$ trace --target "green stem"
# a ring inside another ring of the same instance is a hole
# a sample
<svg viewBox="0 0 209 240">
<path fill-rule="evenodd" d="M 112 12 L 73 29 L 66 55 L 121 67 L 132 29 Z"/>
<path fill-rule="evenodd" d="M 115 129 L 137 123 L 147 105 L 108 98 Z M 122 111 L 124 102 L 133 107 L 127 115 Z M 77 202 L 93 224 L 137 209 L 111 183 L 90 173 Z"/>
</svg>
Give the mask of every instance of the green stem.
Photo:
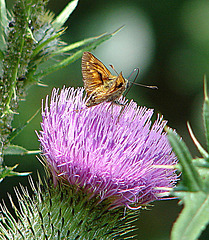
<svg viewBox="0 0 209 240">
<path fill-rule="evenodd" d="M 15 113 L 11 110 L 10 105 L 12 98 L 13 94 L 15 98 L 15 90 L 17 79 L 18 69 L 18 65 L 19 67 L 21 57 L 24 44 L 24 41 L 25 43 L 23 36 L 22 38 L 22 42 L 21 40 L 19 55 L 17 59 L 16 66 L 14 68 L 13 73 L 11 79 L 11 83 L 9 91 L 7 100 L 5 108 L 4 114 L 13 113 Z"/>
</svg>

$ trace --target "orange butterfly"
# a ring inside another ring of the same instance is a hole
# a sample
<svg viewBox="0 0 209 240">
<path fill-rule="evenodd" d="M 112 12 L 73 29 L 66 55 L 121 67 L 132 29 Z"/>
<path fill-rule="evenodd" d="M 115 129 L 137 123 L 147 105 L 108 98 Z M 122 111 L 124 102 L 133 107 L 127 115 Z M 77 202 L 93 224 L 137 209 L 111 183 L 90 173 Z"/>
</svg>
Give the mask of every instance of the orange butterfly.
<svg viewBox="0 0 209 240">
<path fill-rule="evenodd" d="M 121 105 L 123 105 L 117 102 L 117 101 L 124 92 L 128 87 L 130 81 L 123 77 L 122 72 L 116 76 L 112 75 L 105 65 L 100 61 L 92 54 L 89 52 L 84 52 L 82 58 L 82 70 L 84 85 L 85 91 L 86 89 L 87 97 L 86 106 L 89 107 L 97 105 L 103 102 L 112 102 Z M 145 87 L 153 89 L 157 89 L 157 86 L 149 86 L 133 82 L 131 83 L 134 84 Z M 135 68 L 130 76 L 137 70 L 137 74 L 135 78 L 138 76 L 139 70 L 138 68 Z M 114 71 L 114 66 L 110 65 L 113 69 Z"/>
<path fill-rule="evenodd" d="M 84 87 L 86 91 L 87 95 L 87 99 L 86 106 L 89 107 L 97 105 L 103 102 L 117 102 L 117 101 L 127 88 L 128 84 L 128 80 L 123 77 L 122 72 L 117 76 L 113 76 L 104 64 L 100 61 L 92 54 L 89 52 L 84 52 L 82 58 L 82 72 L 84 84 Z"/>
</svg>

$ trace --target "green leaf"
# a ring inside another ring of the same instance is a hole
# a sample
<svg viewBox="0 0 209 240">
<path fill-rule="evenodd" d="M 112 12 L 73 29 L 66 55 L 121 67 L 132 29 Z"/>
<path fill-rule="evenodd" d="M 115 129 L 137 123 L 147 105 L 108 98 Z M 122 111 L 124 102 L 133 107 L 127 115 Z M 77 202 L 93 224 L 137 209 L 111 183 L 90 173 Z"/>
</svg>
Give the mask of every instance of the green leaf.
<svg viewBox="0 0 209 240">
<path fill-rule="evenodd" d="M 209 169 L 209 163 L 206 159 L 202 158 L 196 158 L 192 160 L 194 166 L 198 167 L 198 171 L 199 169 L 200 168 L 204 168 Z"/>
<path fill-rule="evenodd" d="M 2 182 L 3 181 L 5 177 L 20 176 L 26 176 L 30 174 L 30 172 L 18 173 L 20 172 L 14 172 L 13 170 L 17 168 L 18 164 L 14 165 L 16 166 L 10 167 L 5 166 L 4 168 L 2 167 L 0 167 L 0 182 Z"/>
<path fill-rule="evenodd" d="M 0 49 L 0 61 L 3 60 L 4 56 L 4 52 Z M 1 42 L 0 44 L 1 46 Z"/>
<path fill-rule="evenodd" d="M 21 146 L 15 145 L 9 145 L 4 151 L 4 155 L 21 155 L 32 154 L 36 154 L 40 153 L 40 150 L 36 150 L 30 151 L 26 149 Z"/>
<path fill-rule="evenodd" d="M 69 45 L 58 50 L 53 53 L 53 56 L 56 55 L 67 52 L 74 50 L 78 48 L 83 48 L 87 46 L 95 43 L 102 37 L 106 35 L 107 34 L 103 34 L 95 37 L 88 38 L 77 42 Z"/>
<path fill-rule="evenodd" d="M 80 50 L 78 51 L 74 54 L 62 61 L 57 64 L 54 64 L 53 66 L 46 69 L 42 71 L 36 75 L 35 74 L 35 78 L 38 78 L 39 79 L 60 69 L 61 69 L 72 63 L 80 58 L 85 50 Z"/>
<path fill-rule="evenodd" d="M 8 25 L 7 12 L 6 5 L 4 0 L 0 0 L 0 48 L 2 49 L 6 47 L 4 39 L 5 31 L 5 29 Z"/>
<path fill-rule="evenodd" d="M 188 130 L 193 141 L 199 151 L 202 156 L 203 157 L 207 159 L 208 157 L 209 159 L 209 155 L 201 145 L 196 138 L 193 132 L 189 123 L 187 121 L 187 124 Z"/>
<path fill-rule="evenodd" d="M 5 28 L 7 27 L 8 21 L 7 16 L 7 12 L 6 5 L 4 0 L 0 0 L 0 17 L 1 25 Z"/>
<path fill-rule="evenodd" d="M 209 193 L 209 163 L 208 159 L 198 158 L 197 159 L 193 159 L 193 161 L 192 161 L 195 167 L 197 167 L 198 172 L 201 177 L 201 178 L 204 182 L 204 188 L 205 186 L 204 192 Z"/>
<path fill-rule="evenodd" d="M 31 54 L 31 58 L 33 58 L 47 45 L 52 41 L 57 38 L 64 33 L 65 30 L 61 30 L 63 31 L 60 31 L 54 35 L 43 42 L 37 46 L 34 50 L 32 56 Z"/>
<path fill-rule="evenodd" d="M 168 134 L 168 138 L 173 149 L 179 160 L 179 162 L 182 168 L 183 182 L 183 184 L 187 187 L 189 191 L 199 191 L 203 189 L 204 189 L 203 183 L 201 178 L 198 173 L 197 169 L 195 167 L 192 162 L 192 157 L 185 143 L 181 140 L 179 136 L 170 129 L 167 129 Z"/>
<path fill-rule="evenodd" d="M 104 34 L 97 37 L 91 42 L 86 46 L 83 46 L 81 50 L 78 50 L 73 54 L 69 57 L 50 67 L 38 73 L 38 74 L 34 76 L 39 79 L 58 70 L 63 68 L 77 60 L 81 57 L 84 51 L 89 51 L 95 48 L 99 45 L 105 41 L 109 39 L 117 33 L 123 26 L 122 26 L 114 32 L 110 34 Z M 84 41 L 86 41 L 85 39 Z M 81 42 L 80 43 L 81 45 Z"/>
<path fill-rule="evenodd" d="M 208 150 L 209 153 L 209 101 L 207 93 L 207 84 L 206 77 L 204 77 L 204 96 L 203 111 L 203 118 L 205 131 L 206 139 Z"/>
<path fill-rule="evenodd" d="M 52 25 L 55 29 L 60 29 L 64 24 L 67 20 L 76 7 L 78 3 L 78 0 L 74 0 L 70 2 L 56 18 L 53 22 Z"/>
<path fill-rule="evenodd" d="M 33 119 L 38 113 L 40 110 L 39 108 L 34 115 L 25 123 L 17 128 L 10 134 L 8 138 L 9 142 L 11 142 L 21 131 L 22 133 L 22 131 Z"/>
<path fill-rule="evenodd" d="M 203 157 L 203 158 L 192 159 L 192 157 L 185 143 L 181 140 L 177 134 L 175 135 L 170 129 L 168 132 L 168 137 L 172 146 L 174 151 L 179 159 L 179 163 L 182 167 L 183 187 L 182 189 L 185 189 L 185 185 L 189 191 L 181 191 L 178 186 L 177 189 L 173 194 L 181 199 L 181 203 L 183 203 L 184 207 L 173 227 L 171 234 L 171 240 L 197 240 L 201 233 L 206 227 L 209 222 L 209 162 L 208 160 L 209 156 L 207 151 L 205 151 L 194 135 L 192 129 L 188 123 L 188 129 L 191 137 L 196 146 Z M 203 109 L 203 116 L 204 120 L 207 143 L 209 142 L 209 105 L 207 93 L 206 79 L 204 83 L 205 99 Z M 182 187 L 181 182 L 179 187 Z"/>
<path fill-rule="evenodd" d="M 184 208 L 181 213 L 174 225 L 171 234 L 171 240 L 194 240 L 198 238 L 209 222 L 209 195 L 202 192 L 182 192 L 176 192 L 175 195 L 183 199 L 184 204 Z"/>
</svg>

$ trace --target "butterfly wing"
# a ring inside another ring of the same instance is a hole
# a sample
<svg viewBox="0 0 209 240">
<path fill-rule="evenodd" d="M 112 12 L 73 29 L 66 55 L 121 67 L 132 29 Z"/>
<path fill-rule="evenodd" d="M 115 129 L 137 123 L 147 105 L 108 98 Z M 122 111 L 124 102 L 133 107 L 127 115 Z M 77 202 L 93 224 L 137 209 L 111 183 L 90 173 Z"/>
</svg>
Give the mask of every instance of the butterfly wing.
<svg viewBox="0 0 209 240">
<path fill-rule="evenodd" d="M 127 80 L 123 77 L 122 72 L 113 80 L 113 81 L 112 85 L 111 85 L 106 93 L 105 100 L 106 101 L 114 101 L 118 99 L 123 93 L 126 89 L 127 87 L 128 80 Z"/>
<path fill-rule="evenodd" d="M 87 93 L 87 97 L 96 91 L 105 84 L 105 82 L 109 80 L 112 76 L 110 72 L 102 62 L 97 59 L 94 55 L 89 52 L 84 52 L 82 58 L 82 72 L 84 84 L 84 87 Z"/>
<path fill-rule="evenodd" d="M 93 106 L 106 101 L 108 102 L 117 100 L 122 94 L 125 90 L 127 86 L 127 80 L 123 77 L 121 72 L 118 76 L 113 76 L 103 63 L 97 59 L 94 55 L 89 52 L 84 52 L 82 58 L 82 70 L 84 85 L 87 95 L 87 99 L 86 106 L 89 107 Z"/>
<path fill-rule="evenodd" d="M 89 107 L 94 106 L 103 102 L 114 102 L 118 100 L 125 90 L 126 90 L 128 81 L 122 76 L 122 73 L 120 73 L 119 76 L 109 81 L 110 82 L 111 82 L 108 87 L 104 85 L 97 89 L 91 94 L 87 102 L 86 101 L 86 106 Z"/>
</svg>

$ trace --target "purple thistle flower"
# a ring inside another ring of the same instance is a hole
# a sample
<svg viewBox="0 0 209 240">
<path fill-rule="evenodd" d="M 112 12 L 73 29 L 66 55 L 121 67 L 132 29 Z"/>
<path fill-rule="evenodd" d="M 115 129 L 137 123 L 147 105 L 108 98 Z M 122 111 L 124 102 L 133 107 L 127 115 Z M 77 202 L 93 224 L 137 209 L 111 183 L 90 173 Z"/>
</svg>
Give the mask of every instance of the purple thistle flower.
<svg viewBox="0 0 209 240">
<path fill-rule="evenodd" d="M 65 88 L 60 91 L 54 88 L 49 105 L 49 99 L 47 96 L 45 107 L 43 106 L 42 115 L 43 121 L 41 124 L 42 130 L 39 135 L 39 139 L 41 144 L 46 163 L 53 177 L 54 184 L 56 185 L 58 181 L 62 181 L 79 189 L 83 189 L 93 197 L 96 196 L 102 200 L 109 199 L 112 207 L 125 206 L 132 208 L 138 208 L 142 205 L 147 204 L 155 200 L 159 200 L 168 195 L 169 189 L 174 187 L 178 178 L 173 167 L 177 162 L 177 158 L 173 153 L 165 132 L 163 132 L 166 122 L 162 118 L 158 118 L 152 126 L 151 119 L 154 110 L 143 107 L 138 107 L 136 103 L 132 101 L 128 104 L 124 97 L 120 99 L 121 103 L 125 104 L 124 110 L 120 105 L 114 105 L 110 103 L 103 103 L 88 109 L 85 105 L 84 89 Z"/>
</svg>

